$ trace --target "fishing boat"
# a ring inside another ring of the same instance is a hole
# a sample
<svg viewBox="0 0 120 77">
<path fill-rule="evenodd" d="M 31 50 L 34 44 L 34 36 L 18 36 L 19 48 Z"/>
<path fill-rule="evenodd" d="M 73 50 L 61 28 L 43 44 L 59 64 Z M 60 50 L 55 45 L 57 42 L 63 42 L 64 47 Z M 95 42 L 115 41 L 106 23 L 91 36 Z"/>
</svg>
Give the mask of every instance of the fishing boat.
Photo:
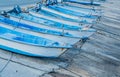
<svg viewBox="0 0 120 77">
<path fill-rule="evenodd" d="M 52 13 L 50 13 L 43 11 L 36 12 L 35 10 L 30 10 L 29 13 L 34 16 L 42 18 L 46 18 L 55 22 L 57 22 L 68 25 L 73 26 L 75 26 L 82 27 L 82 28 L 87 26 L 88 28 L 88 26 L 91 27 L 93 23 L 97 23 L 95 22 L 91 22 L 93 21 L 89 22 L 87 20 L 83 20 L 85 19 L 83 18 L 82 17 L 80 22 L 77 21 L 76 23 L 76 20 L 70 19 L 56 14 Z M 47 16 L 48 15 L 50 16 Z"/>
<path fill-rule="evenodd" d="M 34 8 L 30 8 L 26 11 L 29 11 L 29 14 L 32 14 L 30 15 L 38 17 L 42 20 L 46 20 L 51 22 L 52 21 L 59 23 L 60 23 L 73 26 L 80 26 L 78 25 L 82 26 L 80 25 L 85 26 L 89 27 L 87 26 L 89 25 L 91 27 L 93 25 L 91 24 L 82 18 L 83 20 L 80 21 L 82 22 L 74 22 L 75 20 L 67 18 L 63 17 L 65 18 L 60 18 L 63 16 L 60 16 L 56 14 L 56 15 L 52 13 L 52 14 L 49 12 L 41 10 L 36 12 L 36 9 Z M 15 8 L 17 9 L 18 8 L 19 8 L 18 11 L 20 9 L 19 5 L 17 8 L 15 7 L 14 7 L 13 11 L 12 9 L 13 12 Z M 40 9 L 40 8 L 39 7 L 39 9 Z M 37 10 L 38 10 L 38 9 L 37 8 Z M 22 11 L 21 12 L 22 14 Z"/>
<path fill-rule="evenodd" d="M 60 18 L 60 19 L 69 21 L 74 22 L 80 23 L 89 24 L 95 23 L 96 19 L 92 19 L 79 16 L 75 16 L 64 13 L 66 12 L 62 13 L 64 12 L 60 12 L 52 8 L 49 8 L 49 6 L 41 6 L 40 8 L 41 10 L 37 12 L 40 14 L 42 13 L 40 12 L 44 12 L 45 15 L 45 13 L 50 15 L 53 16 L 57 17 L 55 18 Z M 29 10 L 30 12 L 29 13 L 35 16 L 36 16 L 35 12 L 37 11 L 33 10 Z M 39 16 L 38 14 L 37 16 Z"/>
<path fill-rule="evenodd" d="M 96 32 L 96 30 L 88 27 L 80 29 L 79 27 L 79 31 L 76 26 L 76 29 L 73 25 L 73 27 L 70 28 L 72 29 L 69 29 L 63 24 L 64 25 L 60 24 L 56 24 L 53 22 L 49 22 L 45 21 L 46 23 L 45 24 L 41 24 L 41 22 L 44 22 L 38 18 L 34 17 L 35 16 L 31 16 L 29 17 L 28 13 L 27 16 L 25 12 L 24 14 L 26 15 L 22 16 L 19 16 L 22 14 L 19 14 L 16 16 L 17 15 L 13 16 L 15 15 L 11 13 L 10 15 L 10 19 L 18 22 L 30 25 L 32 24 L 33 26 L 46 29 L 58 31 L 63 32 L 68 32 L 68 33 L 76 36 L 83 37 L 83 36 L 88 37 L 92 35 L 92 34 Z M 69 28 L 69 25 L 68 26 Z"/>
<path fill-rule="evenodd" d="M 57 5 L 52 6 L 54 5 L 52 5 L 50 5 L 47 7 L 53 9 L 62 13 L 68 14 L 73 16 L 82 17 L 95 20 L 95 19 L 99 18 L 97 16 L 93 16 L 91 13 L 90 11 L 88 14 L 87 14 L 79 12 L 77 12 L 71 9 L 71 10 L 66 8 L 62 8 L 62 6 L 60 7 Z"/>
<path fill-rule="evenodd" d="M 16 13 L 9 13 L 10 17 L 15 17 L 21 19 L 27 20 L 33 22 L 45 25 L 46 26 L 54 27 L 62 29 L 73 30 L 79 30 L 85 27 L 83 24 L 83 26 L 75 25 L 69 25 L 64 23 L 56 22 L 58 21 L 49 20 L 43 17 L 44 18 L 40 17 L 37 17 L 30 14 L 24 13 L 14 14 Z M 64 28 L 63 26 L 64 24 Z M 91 26 L 91 25 L 90 24 L 90 26 Z"/>
<path fill-rule="evenodd" d="M 52 2 L 50 0 L 48 0 L 48 2 L 46 3 L 47 6 L 50 6 L 50 8 L 55 8 L 57 10 L 61 11 L 61 12 L 65 12 L 66 13 L 67 12 L 68 15 L 71 12 L 72 13 L 72 16 L 74 14 L 76 15 L 76 14 L 80 16 L 88 17 L 87 16 L 90 18 L 93 17 L 99 16 L 101 12 L 100 12 L 100 10 L 99 11 L 96 9 L 95 8 L 89 9 L 88 8 L 83 8 L 83 7 L 76 7 L 69 4 L 69 3 L 66 2 L 66 3 L 63 3 L 63 1 L 62 0 L 61 1 L 56 1 L 56 0 L 54 0 Z M 78 6 L 81 6 L 81 5 L 78 5 Z M 41 5 L 39 7 L 41 7 Z M 68 11 L 70 12 L 68 13 Z M 89 15 L 91 15 L 89 16 Z M 90 17 L 90 16 L 92 16 Z"/>
<path fill-rule="evenodd" d="M 31 10 L 29 10 L 29 14 L 30 14 L 37 17 L 44 18 L 51 20 L 55 22 L 58 22 L 64 24 L 73 26 L 77 26 L 82 27 L 80 26 L 85 27 L 89 25 L 89 27 L 91 27 L 93 23 L 87 22 L 88 21 L 84 20 L 84 17 L 83 19 L 82 17 L 80 21 L 78 21 L 68 18 L 55 14 L 51 12 L 44 11 L 42 10 L 37 12 L 33 9 Z M 95 22 L 94 21 L 94 23 L 95 23 Z"/>
<path fill-rule="evenodd" d="M 0 17 L 0 23 L 4 23 L 12 26 L 18 28 L 20 28 L 29 30 L 39 32 L 41 33 L 54 35 L 67 37 L 74 38 L 81 38 L 78 36 L 76 36 L 69 33 L 63 33 L 59 31 L 57 31 L 46 29 L 39 27 L 37 27 L 29 25 L 15 21 L 5 17 L 1 16 Z"/>
<path fill-rule="evenodd" d="M 57 41 L 58 40 L 64 43 L 67 43 L 74 44 L 80 40 L 81 39 L 85 39 L 89 37 L 94 33 L 96 32 L 94 31 L 96 30 L 92 29 L 88 31 L 84 31 L 84 30 L 79 32 L 79 31 L 64 30 L 50 27 L 38 24 L 39 23 L 34 23 L 29 21 L 23 20 L 21 20 L 20 23 L 22 23 L 30 25 L 30 24 L 35 27 L 40 28 L 42 28 L 56 31 L 64 34 L 59 35 L 58 33 L 57 36 L 53 36 L 57 34 L 54 33 L 54 35 L 48 35 L 50 34 L 44 35 L 46 34 L 33 32 L 32 33 L 32 34 L 36 35 L 40 36 L 39 35 L 43 37 L 48 38 L 52 40 L 56 40 Z M 11 19 L 16 21 L 19 22 L 19 19 L 18 18 L 10 17 Z M 26 31 L 24 32 L 31 33 L 31 32 L 30 32 Z M 34 31 L 36 31 L 35 29 Z M 49 38 L 50 37 L 52 38 Z"/>
<path fill-rule="evenodd" d="M 96 2 L 93 0 L 88 1 L 78 0 L 68 0 L 66 1 L 76 3 L 86 5 L 91 5 L 100 6 L 102 4 L 100 2 Z"/>
<path fill-rule="evenodd" d="M 94 6 L 88 6 L 80 4 L 69 2 L 65 2 L 63 3 L 64 2 L 60 3 L 59 4 L 71 7 L 75 8 L 79 8 L 89 10 L 98 11 L 102 11 L 100 7 Z"/>
<path fill-rule="evenodd" d="M 17 20 L 19 22 L 23 22 L 23 20 L 25 24 L 27 21 L 31 21 L 29 23 L 33 22 L 34 23 L 38 23 L 40 25 L 50 27 L 61 29 L 68 30 L 81 31 L 85 31 L 84 29 L 87 27 L 88 29 L 86 31 L 90 31 L 91 32 L 96 30 L 90 29 L 88 28 L 92 26 L 90 25 L 89 24 L 85 26 L 75 25 L 68 25 L 64 23 L 66 22 L 62 23 L 50 20 L 43 18 L 38 17 L 25 13 L 21 13 L 17 14 L 13 13 L 9 13 L 11 20 L 12 18 L 15 22 Z"/>
<path fill-rule="evenodd" d="M 73 34 L 69 34 L 71 33 L 64 31 L 66 32 L 62 32 L 53 30 L 46 29 L 39 27 L 37 27 L 33 25 L 33 26 L 25 24 L 18 22 L 5 18 L 0 18 L 0 21 L 3 26 L 4 27 L 11 28 L 21 32 L 30 33 L 34 35 L 39 36 L 46 38 L 50 38 L 48 39 L 56 41 L 60 40 L 58 41 L 63 43 L 66 44 L 68 43 L 73 45 L 74 44 L 80 40 L 81 39 L 85 39 L 89 37 L 86 37 L 91 35 L 82 35 L 82 36 L 75 34 L 77 35 Z M 92 33 L 91 34 L 92 36 Z"/>
<path fill-rule="evenodd" d="M 30 56 L 43 57 L 49 57 L 53 58 L 58 57 L 65 52 L 66 49 L 71 48 L 72 48 L 72 46 L 68 44 L 66 45 L 62 45 L 61 43 L 54 41 L 41 37 L 36 36 L 24 33 L 17 31 L 13 30 L 15 29 L 9 29 L 4 27 L 3 28 L 1 24 L 0 29 L 0 48 L 3 49 L 13 52 L 26 55 Z"/>
<path fill-rule="evenodd" d="M 68 10 L 76 12 L 77 12 L 79 13 L 77 14 L 82 13 L 86 15 L 96 16 L 95 17 L 101 16 L 102 12 L 100 11 L 99 11 L 92 9 L 88 9 L 80 7 L 75 7 L 71 5 L 66 4 L 62 4 L 58 3 L 59 4 L 55 4 L 54 6 L 60 8 L 65 9 L 63 10 Z"/>
</svg>

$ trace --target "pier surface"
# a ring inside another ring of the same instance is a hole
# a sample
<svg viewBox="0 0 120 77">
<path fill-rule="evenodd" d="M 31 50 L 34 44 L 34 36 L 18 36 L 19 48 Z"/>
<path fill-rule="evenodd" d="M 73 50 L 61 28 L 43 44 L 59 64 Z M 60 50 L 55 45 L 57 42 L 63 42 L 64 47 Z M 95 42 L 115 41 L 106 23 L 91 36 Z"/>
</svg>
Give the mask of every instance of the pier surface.
<svg viewBox="0 0 120 77">
<path fill-rule="evenodd" d="M 76 44 L 76 46 L 79 48 L 75 49 L 71 49 L 67 50 L 67 52 L 58 58 L 54 59 L 44 58 L 40 58 L 30 57 L 13 53 L 0 49 L 0 77 L 120 77 L 120 0 L 109 0 L 105 3 L 101 5 L 103 6 L 99 7 L 104 11 L 104 14 L 99 22 L 92 27 L 98 31 L 90 37 L 87 41 L 81 41 Z M 24 5 L 39 1 L 40 0 L 31 0 L 28 2 L 27 3 L 28 0 L 12 0 L 14 1 L 10 3 L 9 6 L 11 6 L 15 5 L 17 1 L 21 1 L 20 3 L 17 3 L 23 5 L 23 1 L 27 1 L 25 2 L 24 2 Z M 6 0 L 1 0 L 0 3 L 0 6 L 3 7 L 8 6 L 8 4 L 4 4 Z M 5 64 L 7 66 L 4 68 Z M 1 1 L 4 2 L 2 4 Z"/>
</svg>

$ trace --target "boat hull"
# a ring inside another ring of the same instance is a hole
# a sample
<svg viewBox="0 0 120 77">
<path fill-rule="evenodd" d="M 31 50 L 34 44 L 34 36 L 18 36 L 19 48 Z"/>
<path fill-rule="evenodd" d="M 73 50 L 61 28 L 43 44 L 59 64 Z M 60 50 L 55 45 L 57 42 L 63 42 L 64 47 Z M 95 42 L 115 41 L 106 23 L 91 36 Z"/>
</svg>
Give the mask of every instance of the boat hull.
<svg viewBox="0 0 120 77">
<path fill-rule="evenodd" d="M 29 56 L 42 57 L 49 57 L 54 58 L 58 57 L 64 53 L 66 49 L 64 48 L 49 48 L 34 46 L 28 45 L 15 42 L 10 41 L 3 39 L 0 38 L 0 48 L 6 50 L 17 53 Z"/>
<path fill-rule="evenodd" d="M 57 5 L 52 6 L 54 5 L 49 5 L 51 6 L 47 6 L 50 8 L 60 12 L 68 14 L 73 16 L 82 17 L 88 19 L 86 18 L 93 20 L 97 19 L 98 17 L 97 16 L 93 16 L 90 11 L 88 14 L 80 12 L 75 11 L 71 9 L 61 7 Z M 87 11 L 87 10 L 86 9 L 86 11 Z"/>
<path fill-rule="evenodd" d="M 11 19 L 1 16 L 0 17 L 0 22 L 3 23 L 10 25 L 14 27 L 15 27 L 19 28 L 33 31 L 42 33 L 47 34 L 53 35 L 66 37 L 73 38 L 81 38 L 77 35 L 73 35 L 67 32 L 67 33 L 59 31 L 51 30 L 45 28 L 37 27 L 33 25 L 30 25 L 18 22 L 19 21 L 13 21 L 16 19 L 12 20 Z"/>
<path fill-rule="evenodd" d="M 72 38 L 60 36 L 53 35 L 47 34 L 36 32 L 29 30 L 22 29 L 10 26 L 11 25 L 4 24 L 0 24 L 1 26 L 6 28 L 20 32 L 26 33 L 29 34 L 36 36 L 38 36 L 52 40 L 57 41 L 59 41 L 62 45 L 66 45 L 69 44 L 73 45 L 79 41 L 81 39 L 79 38 Z M 87 38 L 86 36 L 85 38 Z"/>
<path fill-rule="evenodd" d="M 0 34 L 0 48 L 3 49 L 13 52 L 19 53 L 22 54 L 31 56 L 44 57 L 57 57 L 64 53 L 66 49 L 71 48 L 73 47 L 70 45 L 62 45 L 61 43 L 54 41 L 41 37 L 33 35 L 29 34 L 31 33 L 27 34 L 26 31 L 24 34 L 24 31 L 20 31 L 19 33 L 19 31 L 15 29 L 11 29 L 9 25 L 9 27 L 5 26 L 4 27 L 1 23 L 0 26 L 1 24 L 0 29 L 1 29 Z"/>
<path fill-rule="evenodd" d="M 91 27 L 93 25 L 91 23 L 85 22 L 87 23 L 83 22 L 85 23 L 79 23 L 81 22 L 78 23 L 70 21 L 72 20 L 68 21 L 70 20 L 67 21 L 66 19 L 60 18 L 61 19 L 50 16 L 42 15 L 41 12 L 29 11 L 30 14 L 34 16 L 42 18 L 46 18 L 53 21 L 59 22 L 59 23 L 73 26 L 81 27 L 82 28 L 87 27 Z M 58 16 L 58 15 L 57 14 L 57 16 Z"/>
<path fill-rule="evenodd" d="M 88 10 L 101 11 L 101 8 L 99 7 L 88 6 L 80 4 L 73 3 L 69 2 L 66 2 L 62 5 L 64 5 L 75 8 L 80 8 Z"/>
<path fill-rule="evenodd" d="M 68 5 L 62 4 L 56 4 L 58 5 L 53 5 L 58 7 L 61 8 L 66 9 L 76 12 L 83 13 L 87 15 L 97 16 L 95 17 L 101 16 L 101 13 L 103 12 L 99 11 L 98 11 L 91 9 L 79 8 L 81 7 L 77 8 L 79 7 L 73 7 Z"/>
<path fill-rule="evenodd" d="M 102 5 L 98 2 L 94 2 L 92 3 L 89 1 L 90 2 L 84 1 L 73 0 L 69 0 L 69 2 L 77 3 L 79 4 L 88 5 L 92 5 L 99 6 Z"/>
<path fill-rule="evenodd" d="M 83 31 L 76 31 L 68 30 L 64 30 L 65 33 L 67 33 L 67 32 L 73 35 L 81 37 L 79 38 L 74 38 L 75 39 L 82 39 L 90 37 L 92 34 L 96 32 L 93 28 L 93 31 L 92 29 L 88 31 L 87 30 Z M 41 28 L 45 28 L 46 29 L 58 31 L 63 32 L 63 30 L 61 29 L 50 27 L 38 24 L 39 23 L 35 23 L 25 20 L 21 19 L 19 22 L 19 18 L 16 18 L 11 16 L 10 19 L 18 22 L 23 23 L 30 25 L 32 24 L 33 25 L 36 27 Z M 63 36 L 58 36 L 59 38 Z M 67 38 L 66 36 L 65 38 Z M 70 39 L 70 38 L 69 37 L 69 39 Z M 72 38 L 72 39 L 73 39 L 73 38 Z"/>
<path fill-rule="evenodd" d="M 92 25 L 93 24 L 83 23 L 78 22 L 80 23 L 74 22 L 72 20 L 66 19 L 61 18 L 59 15 L 56 15 L 54 18 L 51 14 L 51 16 L 46 16 L 46 14 L 42 14 L 41 12 L 29 11 L 30 14 L 34 16 L 42 18 L 46 18 L 50 20 L 58 22 L 62 24 L 70 25 L 71 26 L 75 26 L 83 28 L 87 26 L 88 28 L 88 26 L 91 27 Z M 60 17 L 60 18 L 59 19 L 59 17 Z"/>
<path fill-rule="evenodd" d="M 53 13 L 53 15 L 57 14 L 55 15 L 58 16 L 62 18 L 63 19 L 71 19 L 69 20 L 73 21 L 80 23 L 85 23 L 87 24 L 94 23 L 95 20 L 94 20 L 87 18 L 82 17 L 74 16 L 60 12 L 50 8 L 43 6 L 42 5 L 41 9 L 48 12 Z M 84 21 L 85 21 L 86 22 L 84 22 Z"/>
</svg>

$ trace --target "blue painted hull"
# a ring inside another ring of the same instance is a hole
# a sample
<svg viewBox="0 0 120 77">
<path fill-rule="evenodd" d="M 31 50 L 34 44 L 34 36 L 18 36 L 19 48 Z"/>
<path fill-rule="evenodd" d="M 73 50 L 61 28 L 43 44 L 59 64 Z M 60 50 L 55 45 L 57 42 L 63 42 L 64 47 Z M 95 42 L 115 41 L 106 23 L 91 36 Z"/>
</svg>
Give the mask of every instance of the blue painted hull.
<svg viewBox="0 0 120 77">
<path fill-rule="evenodd" d="M 59 4 L 63 6 L 67 6 L 74 9 L 78 9 L 84 11 L 88 10 L 86 11 L 92 11 L 90 10 L 95 11 L 100 11 L 100 9 L 90 7 L 78 6 L 73 5 L 71 4 L 66 3 L 62 4 Z"/>
<path fill-rule="evenodd" d="M 57 11 L 65 13 L 71 15 L 75 16 L 88 18 L 93 19 L 97 19 L 97 17 L 95 16 L 90 15 L 83 13 L 77 12 L 67 9 L 62 8 L 57 6 L 48 6 L 49 8 L 57 10 Z"/>
<path fill-rule="evenodd" d="M 54 35 L 67 37 L 74 38 L 79 38 L 81 37 L 77 36 L 71 34 L 67 32 L 64 33 L 57 31 L 50 30 L 46 29 L 33 26 L 25 24 L 18 22 L 12 20 L 4 17 L 0 16 L 0 22 L 3 23 L 10 25 L 16 28 L 20 28 L 32 31 L 39 32 L 41 33 Z"/>
<path fill-rule="evenodd" d="M 0 27 L 1 31 L 0 32 L 0 38 L 12 41 L 21 43 L 25 44 L 38 46 L 47 47 L 63 48 L 71 48 L 71 47 L 69 44 L 68 47 L 67 46 L 63 46 L 61 45 L 57 42 L 55 42 L 51 40 L 44 38 L 36 36 L 23 33 L 12 30 L 2 27 Z"/>
<path fill-rule="evenodd" d="M 66 14 L 65 12 L 59 12 L 58 10 L 55 10 L 55 8 L 50 8 L 49 6 L 47 7 L 46 6 L 43 6 L 41 7 L 41 11 L 40 12 L 42 11 L 43 12 L 47 14 L 62 19 L 63 20 L 71 21 L 71 22 L 83 23 L 83 24 L 92 24 L 95 23 L 95 21 L 96 19 L 90 19 L 90 18 L 81 17 L 81 16 L 75 16 L 70 14 Z M 56 14 L 55 12 L 57 12 Z M 59 15 L 58 13 L 60 13 Z M 60 15 L 60 14 L 62 14 Z M 54 12 L 53 11 L 54 11 Z"/>
<path fill-rule="evenodd" d="M 17 15 L 13 13 L 11 13 L 10 16 L 17 17 L 17 18 L 21 18 L 22 16 L 22 19 L 30 21 L 35 23 L 42 24 L 45 26 L 53 27 L 61 29 L 70 30 L 76 31 L 80 31 L 85 27 L 79 26 L 80 27 L 76 26 L 72 26 L 64 24 L 57 22 L 50 20 L 46 20 L 48 19 L 36 17 L 32 15 L 30 15 L 23 13 Z M 91 29 L 90 31 L 92 31 Z M 64 25 L 64 28 L 63 26 Z M 89 29 L 88 30 L 89 32 Z M 94 30 L 93 29 L 93 31 L 94 31 Z"/>
<path fill-rule="evenodd" d="M 63 52 L 64 54 L 64 50 L 66 50 L 68 48 L 72 48 L 72 46 L 68 44 L 66 45 L 62 45 L 61 43 L 57 42 L 44 38 L 40 37 L 27 34 L 12 30 L 7 28 L 1 27 L 0 28 L 0 48 L 2 49 L 9 50 L 9 51 L 17 53 L 26 55 L 30 56 L 45 57 L 57 57 L 61 55 Z"/>
<path fill-rule="evenodd" d="M 58 18 L 63 20 L 67 20 L 67 21 L 80 23 L 81 22 L 81 23 L 90 24 L 86 21 L 87 22 L 82 21 L 80 21 L 68 18 L 65 17 L 54 13 L 43 10 L 42 10 L 38 12 L 39 14 L 43 13 L 48 16 Z"/>
<path fill-rule="evenodd" d="M 81 1 L 73 0 L 69 0 L 69 2 L 77 3 L 79 4 L 88 5 L 92 5 L 99 6 L 102 5 L 98 2 L 93 2 L 93 3 L 85 1 Z"/>
<path fill-rule="evenodd" d="M 42 34 L 41 31 L 37 31 L 40 29 L 30 29 L 28 28 L 26 26 L 27 25 L 20 26 L 22 27 L 18 26 L 17 30 L 19 28 L 25 29 L 27 28 L 27 29 L 28 30 L 29 29 L 29 32 L 27 31 L 25 30 L 25 33 L 29 33 L 36 35 L 37 36 L 41 36 L 45 38 L 48 38 L 52 40 L 56 41 L 60 40 L 58 41 L 61 42 L 65 44 L 69 43 L 73 45 L 74 44 L 80 40 L 81 39 L 85 39 L 89 37 L 94 33 L 96 32 L 96 30 L 89 28 L 91 29 L 87 28 L 86 28 L 80 31 L 68 30 L 64 30 L 64 31 L 61 29 L 54 28 L 43 25 L 42 25 L 28 21 L 27 21 L 23 19 L 20 20 L 19 18 L 21 17 L 17 18 L 16 16 L 16 18 L 12 16 L 10 16 L 10 19 L 15 21 L 18 22 L 22 23 L 27 24 L 30 26 L 30 25 L 34 26 L 38 28 L 43 28 L 49 30 L 49 31 L 43 31 L 43 29 L 42 30 Z M 50 35 L 51 33 L 50 31 L 52 30 L 54 30 L 55 31 L 60 33 L 56 33 L 54 32 L 53 34 L 53 31 L 52 32 L 52 35 Z M 48 32 L 45 34 L 43 34 L 43 32 Z M 34 32 L 31 33 L 31 31 L 36 31 L 33 33 Z M 37 20 L 33 19 L 34 20 L 38 22 Z M 56 35 L 58 36 L 53 36 Z M 20 31 L 22 31 L 21 29 Z M 64 34 L 61 34 L 62 33 Z M 59 35 L 60 34 L 62 35 Z M 49 38 L 50 37 L 52 38 Z M 72 42 L 69 42 L 70 41 Z"/>
<path fill-rule="evenodd" d="M 101 15 L 102 11 L 100 11 L 93 9 L 84 8 L 80 7 L 76 7 L 68 4 L 58 4 L 53 6 L 61 8 L 65 10 L 69 10 L 74 12 L 77 12 L 78 15 L 80 13 L 87 15 L 88 15 L 88 18 L 90 14 L 91 16 L 92 18 L 92 16 L 96 18 Z M 83 16 L 84 16 L 84 15 L 83 14 Z M 76 14 L 76 13 L 75 13 L 75 14 Z"/>
</svg>

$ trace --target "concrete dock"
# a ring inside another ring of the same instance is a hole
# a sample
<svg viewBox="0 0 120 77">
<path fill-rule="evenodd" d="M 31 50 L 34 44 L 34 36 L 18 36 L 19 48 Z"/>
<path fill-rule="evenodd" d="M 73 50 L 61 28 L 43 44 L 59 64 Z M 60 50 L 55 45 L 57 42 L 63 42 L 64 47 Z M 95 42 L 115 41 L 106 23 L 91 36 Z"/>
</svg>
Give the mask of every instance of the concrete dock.
<svg viewBox="0 0 120 77">
<path fill-rule="evenodd" d="M 91 36 L 88 40 L 84 41 L 81 41 L 76 44 L 77 48 L 69 49 L 66 53 L 62 55 L 58 58 L 54 59 L 48 58 L 40 58 L 30 57 L 14 53 L 13 53 L 0 49 L 0 77 L 120 77 L 120 0 L 109 0 L 105 3 L 101 5 L 103 6 L 99 7 L 104 11 L 104 14 L 99 22 L 92 27 L 93 28 L 97 30 L 97 32 Z"/>
</svg>

